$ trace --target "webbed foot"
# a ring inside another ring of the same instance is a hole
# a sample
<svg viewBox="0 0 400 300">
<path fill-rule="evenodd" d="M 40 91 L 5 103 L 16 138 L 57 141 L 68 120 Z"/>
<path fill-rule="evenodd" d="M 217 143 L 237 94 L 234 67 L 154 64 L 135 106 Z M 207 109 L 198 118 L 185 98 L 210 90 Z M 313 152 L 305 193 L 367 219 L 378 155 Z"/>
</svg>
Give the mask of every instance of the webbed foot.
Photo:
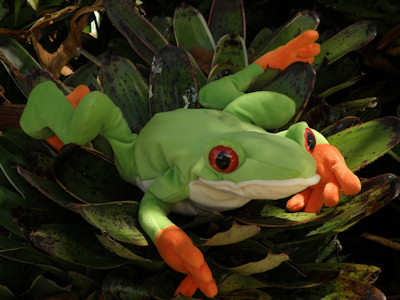
<svg viewBox="0 0 400 300">
<path fill-rule="evenodd" d="M 337 148 L 329 144 L 319 144 L 318 143 L 311 154 L 315 159 L 317 167 L 317 172 L 321 177 L 320 182 L 293 196 L 287 203 L 288 210 L 294 212 L 304 209 L 305 212 L 309 212 L 318 213 L 324 204 L 329 207 L 332 207 L 337 205 L 339 201 L 340 189 L 342 189 L 345 195 L 354 195 L 360 192 L 361 188 L 361 184 L 359 179 L 347 166 L 343 157 Z"/>
<path fill-rule="evenodd" d="M 187 274 L 186 278 L 180 284 L 174 294 L 182 293 L 185 296 L 191 297 L 195 292 L 199 288 L 207 297 L 211 298 L 215 296 L 218 291 L 210 270 L 200 250 L 196 247 L 188 236 L 177 226 L 172 225 L 165 228 L 158 233 L 155 240 L 155 244 L 160 254 L 166 263 L 176 271 Z"/>
<path fill-rule="evenodd" d="M 314 30 L 309 30 L 304 32 L 297 37 L 290 41 L 285 45 L 279 47 L 272 51 L 268 52 L 253 62 L 259 65 L 264 69 L 269 68 L 273 68 L 283 70 L 287 68 L 290 65 L 296 62 L 304 62 L 312 64 L 315 56 L 319 54 L 320 50 L 320 45 L 314 42 L 319 38 L 318 32 Z"/>
</svg>

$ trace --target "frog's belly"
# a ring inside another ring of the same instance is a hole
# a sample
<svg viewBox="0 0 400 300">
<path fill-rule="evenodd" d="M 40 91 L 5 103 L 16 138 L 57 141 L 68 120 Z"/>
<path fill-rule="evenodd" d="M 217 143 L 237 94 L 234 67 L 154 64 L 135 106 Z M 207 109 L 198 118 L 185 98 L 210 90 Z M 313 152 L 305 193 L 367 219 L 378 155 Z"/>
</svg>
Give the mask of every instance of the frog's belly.
<svg viewBox="0 0 400 300">
<path fill-rule="evenodd" d="M 174 205 L 173 211 L 183 214 L 193 215 L 202 214 L 208 211 L 223 211 L 235 209 L 244 205 L 253 199 L 275 200 L 285 198 L 301 191 L 312 185 L 318 183 L 320 178 L 318 174 L 308 178 L 299 178 L 284 180 L 253 180 L 237 183 L 226 181 L 211 181 L 200 178 L 189 183 L 189 200 L 181 201 Z M 153 180 L 140 181 L 138 178 L 137 184 L 144 192 Z"/>
</svg>

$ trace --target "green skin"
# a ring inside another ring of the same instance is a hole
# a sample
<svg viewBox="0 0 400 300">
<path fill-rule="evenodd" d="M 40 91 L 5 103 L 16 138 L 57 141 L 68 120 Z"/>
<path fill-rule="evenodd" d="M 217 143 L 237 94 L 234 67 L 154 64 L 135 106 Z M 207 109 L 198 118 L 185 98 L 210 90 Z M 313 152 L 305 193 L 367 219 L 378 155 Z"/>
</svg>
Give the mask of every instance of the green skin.
<svg viewBox="0 0 400 300">
<path fill-rule="evenodd" d="M 213 189 L 218 189 L 218 184 L 228 182 L 245 185 L 255 180 L 276 183 L 278 191 L 287 187 L 279 188 L 279 183 L 291 179 L 312 178 L 316 173 L 316 165 L 312 156 L 305 150 L 304 131 L 308 126 L 303 122 L 292 125 L 288 130 L 273 135 L 265 130 L 280 128 L 295 115 L 295 102 L 284 95 L 266 91 L 244 93 L 254 79 L 265 71 L 260 66 L 253 64 L 239 72 L 208 84 L 200 90 L 199 99 L 202 105 L 211 109 L 182 109 L 156 114 L 138 135 L 132 134 L 121 112 L 105 94 L 95 91 L 85 95 L 75 110 L 52 81 L 41 83 L 33 90 L 20 121 L 21 126 L 25 132 L 33 137 L 42 139 L 56 135 L 66 144 L 71 143 L 84 145 L 100 134 L 108 140 L 115 154 L 115 163 L 122 177 L 129 182 L 140 185 L 149 184 L 140 203 L 139 220 L 142 227 L 153 241 L 162 229 L 173 224 L 166 215 L 178 204 L 191 196 L 190 184 L 200 180 L 214 182 Z M 211 149 L 219 145 L 228 146 L 235 150 L 239 158 L 239 166 L 231 173 L 220 173 L 210 165 L 208 155 Z M 201 198 L 195 205 L 218 210 L 230 209 L 243 205 L 246 201 L 239 203 L 225 203 L 225 207 L 203 203 Z M 318 143 L 327 143 L 326 139 L 317 132 L 313 130 Z M 257 195 L 247 195 L 254 199 Z M 302 191 L 306 186 L 292 194 Z M 218 195 L 225 192 L 220 190 Z"/>
</svg>

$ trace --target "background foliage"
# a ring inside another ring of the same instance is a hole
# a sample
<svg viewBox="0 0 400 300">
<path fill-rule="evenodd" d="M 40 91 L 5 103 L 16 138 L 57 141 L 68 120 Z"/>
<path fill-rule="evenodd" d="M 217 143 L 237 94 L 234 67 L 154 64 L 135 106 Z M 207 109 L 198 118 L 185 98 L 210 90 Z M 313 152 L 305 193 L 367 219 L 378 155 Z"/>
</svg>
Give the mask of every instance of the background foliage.
<svg viewBox="0 0 400 300">
<path fill-rule="evenodd" d="M 234 7 L 214 6 L 219 1 L 187 1 L 185 7 L 178 1 L 93 1 L 1 0 L 0 5 L 0 58 L 3 64 L 1 69 L 0 144 L 0 295 L 2 299 L 42 299 L 49 296 L 64 299 L 169 299 L 181 277 L 164 266 L 154 248 L 142 233 L 135 218 L 141 191 L 121 181 L 110 161 L 111 155 L 108 145 L 99 137 L 86 149 L 67 147 L 58 155 L 44 143 L 30 139 L 15 128 L 27 96 L 37 82 L 52 79 L 66 92 L 81 82 L 108 93 L 121 108 L 133 131 L 139 131 L 153 113 L 188 105 L 195 108 L 198 89 L 208 81 L 236 71 L 271 47 L 284 43 L 300 31 L 318 26 L 323 52 L 312 67 L 297 63 L 281 74 L 272 70 L 253 86 L 252 90 L 269 89 L 288 94 L 295 99 L 299 109 L 296 120 L 306 119 L 311 126 L 323 132 L 344 154 L 350 167 L 363 179 L 363 192 L 355 197 L 342 197 L 340 207 L 325 210 L 319 215 L 285 213 L 282 202 L 255 202 L 237 211 L 192 220 L 181 216 L 173 216 L 174 220 L 184 228 L 202 248 L 219 284 L 220 298 L 241 299 L 385 299 L 399 299 L 399 225 L 398 178 L 400 129 L 398 100 L 399 94 L 400 5 L 394 0 L 363 1 L 357 0 L 345 1 L 321 0 L 292 2 L 279 0 L 244 1 L 244 11 L 240 1 L 227 1 Z M 199 33 L 199 40 L 193 40 L 190 25 Z M 209 19 L 210 27 L 199 21 L 200 14 Z M 97 26 L 87 26 L 97 18 L 93 11 L 99 12 Z M 245 11 L 245 22 L 240 18 Z M 223 37 L 224 33 L 237 34 Z"/>
</svg>

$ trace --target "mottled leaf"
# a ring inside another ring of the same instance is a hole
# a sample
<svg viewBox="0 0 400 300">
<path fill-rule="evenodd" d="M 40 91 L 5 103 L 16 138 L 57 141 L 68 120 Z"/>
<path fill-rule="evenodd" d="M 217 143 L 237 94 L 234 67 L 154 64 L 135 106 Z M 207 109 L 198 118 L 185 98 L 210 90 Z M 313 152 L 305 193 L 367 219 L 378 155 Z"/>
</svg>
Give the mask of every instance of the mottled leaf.
<svg viewBox="0 0 400 300">
<path fill-rule="evenodd" d="M 247 66 L 247 52 L 244 40 L 241 36 L 224 35 L 218 42 L 217 46 L 212 62 L 212 69 L 209 75 L 209 81 L 221 78 L 221 77 L 235 73 L 239 71 Z"/>
<path fill-rule="evenodd" d="M 169 43 L 168 42 L 161 33 L 157 31 L 155 27 L 146 19 L 140 15 L 130 1 L 126 0 L 104 0 L 103 2 L 108 16 L 113 24 L 129 42 L 129 43 L 132 48 L 143 60 L 149 64 L 151 63 L 154 55 Z"/>
<path fill-rule="evenodd" d="M 227 294 L 237 290 L 244 290 L 262 288 L 269 286 L 264 283 L 251 276 L 249 276 L 237 273 L 233 273 L 226 276 L 221 280 L 223 281 L 218 284 L 219 292 L 221 294 Z"/>
<path fill-rule="evenodd" d="M 373 178 L 363 182 L 362 186 L 362 190 L 360 194 L 351 197 L 347 196 L 342 197 L 341 200 L 342 204 L 336 207 L 335 216 L 307 234 L 307 236 L 312 236 L 329 233 L 342 232 L 355 224 L 364 218 L 376 212 L 399 195 L 400 191 L 400 184 L 398 178 L 392 174 L 385 174 Z"/>
<path fill-rule="evenodd" d="M 158 112 L 167 111 L 185 107 L 194 107 L 197 102 L 198 83 L 194 75 L 194 71 L 189 58 L 185 51 L 183 49 L 172 46 L 168 46 L 158 53 L 155 58 L 152 67 L 152 71 L 150 79 L 150 99 L 151 113 L 154 114 Z"/>
<path fill-rule="evenodd" d="M 307 104 L 310 96 L 314 87 L 315 79 L 316 74 L 312 67 L 308 64 L 304 63 L 295 63 L 290 66 L 285 70 L 278 75 L 276 79 L 270 84 L 265 87 L 264 90 L 275 91 L 284 94 L 293 99 L 296 104 L 296 109 L 298 110 L 302 107 L 304 108 Z"/>
<path fill-rule="evenodd" d="M 243 0 L 213 0 L 209 17 L 208 24 L 215 40 L 219 40 L 223 36 L 226 34 L 235 35 L 239 35 L 246 41 L 246 29 L 245 14 L 244 9 Z"/>
<path fill-rule="evenodd" d="M 73 147 L 58 157 L 56 161 L 54 173 L 59 184 L 69 193 L 81 201 L 87 203 L 95 203 L 128 200 L 137 200 L 141 198 L 141 192 L 134 186 L 122 180 L 114 165 L 102 157 L 100 153 L 78 147 Z"/>
<path fill-rule="evenodd" d="M 288 255 L 284 253 L 274 254 L 270 252 L 265 258 L 259 261 L 255 262 L 253 262 L 238 266 L 237 267 L 229 268 L 232 271 L 237 272 L 241 274 L 248 275 L 266 272 L 279 266 L 281 263 L 289 260 L 289 256 Z"/>
<path fill-rule="evenodd" d="M 27 97 L 35 85 L 43 81 L 51 79 L 50 73 L 46 72 L 32 56 L 15 40 L 5 37 L 0 37 L 0 59 L 7 69 L 16 84 L 24 95 Z"/>
<path fill-rule="evenodd" d="M 339 149 L 344 157 L 349 168 L 353 171 L 355 171 L 370 163 L 383 155 L 400 142 L 400 119 L 393 117 L 387 117 L 383 118 L 367 122 L 363 124 L 346 129 L 340 132 L 328 137 L 328 141 Z"/>
<path fill-rule="evenodd" d="M 368 44 L 372 40 L 374 39 L 377 33 L 376 31 L 376 27 L 369 22 L 359 22 L 348 27 L 343 30 L 321 44 L 321 51 L 319 55 L 314 60 L 313 66 L 317 71 L 323 63 L 331 64 L 339 59 L 348 53 L 359 49 Z"/>
<path fill-rule="evenodd" d="M 343 130 L 354 126 L 359 125 L 363 122 L 357 117 L 350 117 L 350 116 L 342 119 L 326 127 L 320 131 L 325 137 L 327 137 L 335 134 Z"/>
<path fill-rule="evenodd" d="M 234 222 L 232 226 L 229 230 L 223 232 L 219 232 L 205 242 L 203 246 L 217 246 L 233 244 L 247 239 L 259 233 L 260 229 L 257 225 L 240 225 Z"/>
<path fill-rule="evenodd" d="M 39 176 L 20 167 L 19 166 L 18 172 L 22 177 L 34 187 L 45 196 L 53 201 L 59 205 L 68 209 L 74 210 L 73 203 L 77 201 L 77 199 L 73 197 L 61 188 L 59 184 L 53 180 L 43 176 Z"/>
<path fill-rule="evenodd" d="M 121 110 L 125 119 L 127 122 L 129 127 L 138 131 L 147 123 L 150 118 L 148 103 L 148 87 L 142 76 L 131 61 L 122 57 L 111 57 L 103 62 L 99 72 L 99 79 L 103 90 Z"/>
<path fill-rule="evenodd" d="M 138 202 L 132 201 L 119 201 L 121 202 L 116 202 L 96 204 L 81 205 L 77 206 L 79 211 L 83 218 L 91 224 L 112 237 L 113 238 L 119 241 L 141 246 L 147 246 L 148 244 L 145 237 L 138 228 L 138 224 L 137 217 L 139 206 Z"/>
<path fill-rule="evenodd" d="M 110 237 L 106 235 L 97 235 L 97 238 L 99 241 L 106 249 L 120 257 L 127 259 L 134 262 L 141 262 L 149 265 L 153 262 L 149 259 L 148 259 L 136 254 L 132 251 L 126 247 L 114 240 Z"/>
<path fill-rule="evenodd" d="M 273 36 L 273 31 L 269 28 L 265 27 L 259 31 L 250 44 L 249 48 L 248 46 L 249 54 L 248 52 L 249 58 L 250 61 L 256 60 L 255 59 L 254 55 L 257 53 L 261 53 L 261 52 L 264 48 L 266 44 L 266 41 L 270 41 Z"/>
<path fill-rule="evenodd" d="M 98 78 L 99 68 L 96 64 L 92 63 L 88 63 L 75 70 L 74 73 L 64 80 L 64 82 L 66 85 L 74 88 L 81 84 L 86 85 L 88 86 L 91 91 L 98 90 L 100 90 L 100 86 L 98 82 Z"/>
<path fill-rule="evenodd" d="M 21 296 L 33 299 L 33 298 L 38 297 L 42 298 L 43 297 L 54 296 L 54 295 L 71 291 L 71 287 L 69 286 L 61 286 L 54 281 L 43 276 L 44 275 L 38 275 L 32 282 L 28 290 L 24 292 Z"/>
<path fill-rule="evenodd" d="M 185 50 L 190 51 L 194 48 L 200 48 L 208 50 L 213 52 L 215 49 L 215 43 L 210 31 L 203 17 L 198 10 L 186 4 L 182 4 L 182 6 L 177 8 L 174 15 L 173 22 L 175 37 L 178 46 L 182 46 Z"/>
<path fill-rule="evenodd" d="M 82 225 L 68 224 L 45 224 L 30 233 L 30 238 L 34 245 L 38 248 L 50 255 L 71 263 L 95 269 L 108 269 L 115 268 L 122 265 L 124 262 L 117 257 L 112 255 L 103 248 L 96 239 L 93 233 L 83 226 Z"/>
<path fill-rule="evenodd" d="M 319 24 L 319 17 L 313 12 L 305 11 L 301 12 L 287 24 L 280 29 L 280 31 L 276 33 L 274 37 L 268 42 L 260 52 L 256 53 L 256 58 L 280 46 L 285 44 L 303 32 L 312 29 L 316 29 Z"/>
</svg>

